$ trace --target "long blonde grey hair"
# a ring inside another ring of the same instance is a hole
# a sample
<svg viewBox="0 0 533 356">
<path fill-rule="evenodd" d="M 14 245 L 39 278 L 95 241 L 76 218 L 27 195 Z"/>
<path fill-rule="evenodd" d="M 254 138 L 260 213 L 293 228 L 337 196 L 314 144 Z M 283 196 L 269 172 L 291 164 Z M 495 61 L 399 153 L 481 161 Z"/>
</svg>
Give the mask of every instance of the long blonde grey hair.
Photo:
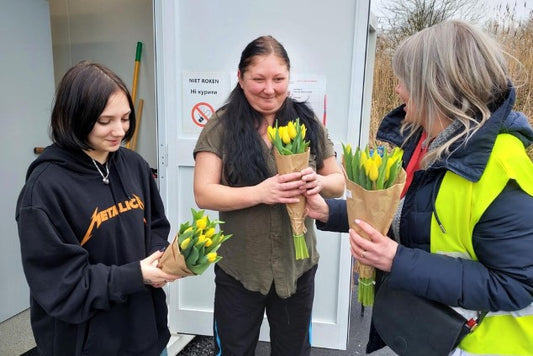
<svg viewBox="0 0 533 356">
<path fill-rule="evenodd" d="M 408 138 L 423 124 L 428 129 L 439 123 L 436 118 L 446 118 L 451 121 L 459 120 L 465 129 L 443 145 L 427 154 L 422 163 L 423 166 L 448 154 L 453 143 L 461 139 L 468 140 L 487 120 L 491 115 L 489 105 L 502 99 L 508 91 L 509 78 L 505 53 L 496 40 L 472 25 L 461 21 L 454 20 L 441 23 L 425 29 L 408 38 L 398 46 L 393 58 L 392 65 L 395 74 L 409 92 L 409 104 L 414 110 L 411 122 L 402 128 L 408 132 Z"/>
</svg>

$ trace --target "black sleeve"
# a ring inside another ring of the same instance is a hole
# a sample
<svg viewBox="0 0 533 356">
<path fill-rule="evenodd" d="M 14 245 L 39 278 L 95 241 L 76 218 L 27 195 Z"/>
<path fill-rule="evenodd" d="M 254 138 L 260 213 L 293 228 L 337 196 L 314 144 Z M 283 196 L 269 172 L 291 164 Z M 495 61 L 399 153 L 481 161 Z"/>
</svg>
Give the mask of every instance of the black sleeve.
<svg viewBox="0 0 533 356">
<path fill-rule="evenodd" d="M 151 221 L 150 228 L 151 241 L 149 254 L 151 254 L 158 250 L 165 249 L 169 244 L 169 240 L 170 224 L 166 216 L 163 202 L 155 180 L 152 176 L 150 171 L 149 183 L 151 208 L 150 211 L 150 217 Z"/>
<path fill-rule="evenodd" d="M 316 221 L 316 225 L 318 229 L 323 231 L 342 232 L 348 232 L 349 228 L 348 218 L 347 214 L 346 205 L 346 200 L 342 199 L 326 199 L 326 203 L 328 204 L 329 208 L 329 217 L 327 222 L 323 223 L 319 221 Z"/>
</svg>

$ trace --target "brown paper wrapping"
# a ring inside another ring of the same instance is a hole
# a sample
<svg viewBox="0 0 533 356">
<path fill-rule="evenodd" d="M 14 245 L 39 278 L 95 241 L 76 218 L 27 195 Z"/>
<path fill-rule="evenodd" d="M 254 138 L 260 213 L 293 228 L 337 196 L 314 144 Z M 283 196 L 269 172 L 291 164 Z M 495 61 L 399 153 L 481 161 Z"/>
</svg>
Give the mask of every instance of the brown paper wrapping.
<svg viewBox="0 0 533 356">
<path fill-rule="evenodd" d="M 177 234 L 174 239 L 170 245 L 166 249 L 164 253 L 161 257 L 159 261 L 159 267 L 165 272 L 174 275 L 183 276 L 190 276 L 195 275 L 187 268 L 184 256 L 180 253 L 178 237 Z"/>
<path fill-rule="evenodd" d="M 282 155 L 274 148 L 274 153 L 277 169 L 279 174 L 283 174 L 301 171 L 309 165 L 309 147 L 304 153 L 287 155 Z M 306 199 L 304 195 L 298 195 L 299 202 L 286 204 L 287 209 L 291 224 L 293 235 L 298 235 L 305 234 L 306 230 L 305 223 L 305 211 Z"/>
<path fill-rule="evenodd" d="M 402 168 L 397 177 L 395 184 L 388 188 L 383 190 L 367 190 L 355 183 L 349 180 L 345 172 L 346 184 L 346 191 L 347 211 L 350 227 L 363 237 L 369 239 L 368 235 L 355 223 L 355 219 L 360 219 L 368 223 L 385 236 L 391 224 L 399 202 L 401 193 L 405 184 L 406 174 Z M 365 265 L 357 261 L 357 269 L 361 278 L 370 278 L 374 277 L 374 267 Z"/>
</svg>

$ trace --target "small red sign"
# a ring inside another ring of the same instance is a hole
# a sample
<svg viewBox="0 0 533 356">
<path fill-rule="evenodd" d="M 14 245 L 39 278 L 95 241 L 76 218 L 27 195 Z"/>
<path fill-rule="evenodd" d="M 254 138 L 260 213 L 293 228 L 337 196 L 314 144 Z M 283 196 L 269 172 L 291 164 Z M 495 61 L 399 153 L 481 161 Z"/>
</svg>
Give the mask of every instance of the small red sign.
<svg viewBox="0 0 533 356">
<path fill-rule="evenodd" d="M 191 111 L 192 120 L 197 126 L 204 127 L 207 122 L 211 116 L 214 112 L 214 110 L 212 106 L 208 103 L 204 102 L 201 102 L 194 105 Z"/>
</svg>

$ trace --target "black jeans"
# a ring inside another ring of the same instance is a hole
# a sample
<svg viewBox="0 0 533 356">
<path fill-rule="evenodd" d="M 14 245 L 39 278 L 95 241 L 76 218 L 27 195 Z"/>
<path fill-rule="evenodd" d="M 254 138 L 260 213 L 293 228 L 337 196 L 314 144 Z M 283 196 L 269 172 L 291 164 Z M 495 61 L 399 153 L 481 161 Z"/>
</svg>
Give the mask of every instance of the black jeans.
<svg viewBox="0 0 533 356">
<path fill-rule="evenodd" d="M 297 279 L 297 292 L 285 300 L 276 294 L 274 284 L 267 295 L 245 289 L 240 282 L 227 274 L 215 264 L 215 281 L 216 285 L 215 296 L 214 319 L 215 355 L 236 356 L 254 355 L 259 337 L 260 329 L 265 311 L 267 316 L 270 328 L 270 337 L 271 355 L 288 356 L 310 355 L 311 347 L 311 317 L 314 295 L 314 280 L 317 269 L 316 265 Z"/>
</svg>

